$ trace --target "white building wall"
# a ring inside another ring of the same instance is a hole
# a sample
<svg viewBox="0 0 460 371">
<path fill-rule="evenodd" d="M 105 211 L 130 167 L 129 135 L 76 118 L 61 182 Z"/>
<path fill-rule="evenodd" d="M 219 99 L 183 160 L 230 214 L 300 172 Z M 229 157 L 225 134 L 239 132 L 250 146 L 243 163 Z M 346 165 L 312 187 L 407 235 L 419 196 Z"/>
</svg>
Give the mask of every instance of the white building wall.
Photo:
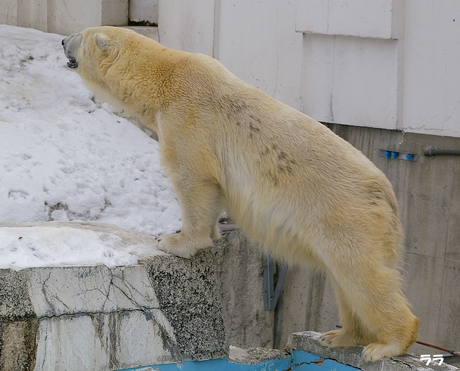
<svg viewBox="0 0 460 371">
<path fill-rule="evenodd" d="M 165 46 L 190 52 L 198 52 L 213 56 L 214 52 L 215 10 L 215 0 L 196 0 L 192 1 L 184 0 L 159 0 L 159 32 L 160 42 Z"/>
<path fill-rule="evenodd" d="M 218 58 L 230 71 L 270 95 L 322 121 L 440 135 L 460 137 L 460 72 L 460 2 L 456 0 L 340 0 L 329 1 L 319 0 L 201 0 L 191 3 L 185 0 L 160 0 L 160 41 L 168 46 L 190 51 L 199 51 Z"/>
<path fill-rule="evenodd" d="M 439 135 L 460 137 L 460 0 L 406 0 L 405 38 L 404 57 L 404 105 L 403 124 L 406 131 Z"/>
<path fill-rule="evenodd" d="M 302 39 L 302 33 L 295 33 L 295 15 L 296 9 L 293 1 L 285 0 L 269 0 L 259 1 L 237 0 L 222 0 L 220 4 L 218 39 L 218 53 L 216 57 L 231 71 L 239 77 L 279 100 L 297 109 L 301 109 Z"/>
<path fill-rule="evenodd" d="M 51 32 L 63 35 L 69 35 L 73 33 L 79 32 L 85 28 L 104 25 L 121 26 L 128 25 L 128 0 L 80 0 L 76 1 L 66 0 L 0 0 L 0 23 L 16 26 L 34 28 L 46 32 Z"/>
<path fill-rule="evenodd" d="M 17 0 L 1 0 L 0 7 L 0 24 L 5 24 L 17 26 Z"/>
</svg>

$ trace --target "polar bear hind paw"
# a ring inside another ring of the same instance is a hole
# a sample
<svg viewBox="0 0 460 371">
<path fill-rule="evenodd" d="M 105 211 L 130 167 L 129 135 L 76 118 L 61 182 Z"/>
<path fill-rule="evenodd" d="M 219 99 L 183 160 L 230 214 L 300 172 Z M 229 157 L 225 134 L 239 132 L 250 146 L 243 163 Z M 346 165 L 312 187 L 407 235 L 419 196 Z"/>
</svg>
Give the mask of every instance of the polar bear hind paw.
<svg viewBox="0 0 460 371">
<path fill-rule="evenodd" d="M 398 356 L 404 353 L 406 351 L 401 346 L 401 344 L 395 342 L 393 343 L 372 343 L 366 346 L 362 352 L 362 356 L 365 362 L 375 362 L 385 358 Z"/>
</svg>

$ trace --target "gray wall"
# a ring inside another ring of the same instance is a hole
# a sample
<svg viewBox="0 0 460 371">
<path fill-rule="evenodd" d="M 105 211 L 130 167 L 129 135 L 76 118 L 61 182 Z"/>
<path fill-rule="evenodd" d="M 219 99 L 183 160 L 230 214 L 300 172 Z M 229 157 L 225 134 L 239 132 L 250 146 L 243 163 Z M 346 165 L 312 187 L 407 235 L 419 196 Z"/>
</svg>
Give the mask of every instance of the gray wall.
<svg viewBox="0 0 460 371">
<path fill-rule="evenodd" d="M 412 306 L 413 311 L 420 319 L 419 340 L 451 349 L 460 350 L 460 157 L 448 156 L 424 157 L 423 152 L 432 147 L 439 149 L 460 149 L 460 139 L 369 128 L 340 125 L 328 125 L 332 130 L 362 151 L 386 174 L 392 183 L 399 203 L 401 217 L 406 235 L 405 250 L 402 257 L 404 273 L 406 280 L 404 290 Z M 276 311 L 272 329 L 270 331 L 272 312 L 263 312 L 262 281 L 262 256 L 258 250 L 245 246 L 239 235 L 238 243 L 228 244 L 221 256 L 221 288 L 224 298 L 223 303 L 227 326 L 230 330 L 230 344 L 246 347 L 265 345 L 283 349 L 290 334 L 297 331 L 309 330 L 322 332 L 333 329 L 340 324 L 336 302 L 331 284 L 323 275 L 310 269 L 291 268 L 287 275 Z M 379 149 L 397 150 L 419 154 L 418 161 L 414 162 L 379 157 Z M 415 345 L 411 350 L 415 352 L 434 353 L 431 349 Z"/>
<path fill-rule="evenodd" d="M 264 311 L 263 286 L 263 256 L 261 251 L 249 243 L 241 231 L 235 231 L 225 235 L 216 244 L 217 275 L 220 279 L 220 287 L 222 300 L 223 314 L 227 337 L 229 344 L 235 346 L 243 348 L 257 347 L 274 348 L 274 327 L 275 311 Z"/>
</svg>

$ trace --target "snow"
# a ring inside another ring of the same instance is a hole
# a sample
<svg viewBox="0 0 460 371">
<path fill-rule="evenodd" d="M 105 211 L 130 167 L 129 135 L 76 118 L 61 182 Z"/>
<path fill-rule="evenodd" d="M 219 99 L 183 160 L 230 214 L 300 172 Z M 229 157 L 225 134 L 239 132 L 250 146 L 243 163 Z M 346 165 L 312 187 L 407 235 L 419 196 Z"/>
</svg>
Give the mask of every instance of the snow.
<svg viewBox="0 0 460 371">
<path fill-rule="evenodd" d="M 117 116 L 107 104 L 98 104 L 75 72 L 68 69 L 61 45 L 64 36 L 0 24 L 0 221 L 91 221 L 114 224 L 119 227 L 156 236 L 171 233 L 181 228 L 180 209 L 170 183 L 160 165 L 158 143 L 126 119 Z M 136 264 L 136 254 L 123 251 L 113 252 L 118 248 L 126 248 L 112 241 L 102 241 L 99 234 L 65 227 L 57 233 L 50 224 L 44 227 L 30 227 L 25 230 L 0 227 L 0 268 L 18 269 L 35 266 L 98 264 L 117 265 Z M 19 242 L 27 242 L 34 250 L 19 248 Z M 115 250 L 108 254 L 108 248 Z"/>
</svg>

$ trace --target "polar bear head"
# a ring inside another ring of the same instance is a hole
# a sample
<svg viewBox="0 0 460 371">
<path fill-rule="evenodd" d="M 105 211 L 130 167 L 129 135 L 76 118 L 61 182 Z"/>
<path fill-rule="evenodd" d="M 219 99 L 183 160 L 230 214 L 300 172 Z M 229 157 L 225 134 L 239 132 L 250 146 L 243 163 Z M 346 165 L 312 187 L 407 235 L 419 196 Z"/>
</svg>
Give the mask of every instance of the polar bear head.
<svg viewBox="0 0 460 371">
<path fill-rule="evenodd" d="M 192 79 L 189 75 L 205 70 L 208 63 L 218 63 L 208 57 L 201 56 L 167 48 L 155 41 L 128 29 L 116 27 L 104 26 L 85 29 L 62 40 L 65 55 L 68 60 L 67 66 L 79 74 L 86 85 L 95 94 L 97 101 L 110 103 L 116 109 L 137 117 L 144 121 L 153 121 L 155 113 L 168 102 L 173 101 L 186 90 L 196 90 L 198 82 L 204 84 L 207 80 L 209 85 L 213 85 L 208 80 L 210 75 L 204 79 Z M 211 89 L 207 87 L 202 89 L 206 93 Z"/>
<path fill-rule="evenodd" d="M 93 27 L 72 35 L 62 40 L 65 55 L 68 60 L 67 66 L 72 69 L 80 75 L 88 88 L 94 92 L 98 100 L 108 102 L 118 109 L 125 109 L 125 105 L 120 98 L 120 92 L 116 92 L 112 85 L 117 81 L 123 81 L 122 70 L 127 71 L 124 65 L 130 61 L 122 61 L 121 54 L 132 54 L 136 55 L 139 52 L 133 50 L 138 43 L 136 39 L 141 36 L 130 30 L 111 27 Z M 116 67 L 111 69 L 112 75 L 118 70 L 118 76 L 108 76 L 109 69 L 116 65 Z"/>
<path fill-rule="evenodd" d="M 125 30 L 122 31 L 113 27 L 97 27 L 93 28 L 88 28 L 81 32 L 72 35 L 62 40 L 62 44 L 66 56 L 68 60 L 67 67 L 74 69 L 85 79 L 91 78 L 99 80 L 108 66 L 112 64 L 116 58 L 121 46 L 124 46 L 126 35 L 130 36 L 133 31 Z"/>
</svg>

